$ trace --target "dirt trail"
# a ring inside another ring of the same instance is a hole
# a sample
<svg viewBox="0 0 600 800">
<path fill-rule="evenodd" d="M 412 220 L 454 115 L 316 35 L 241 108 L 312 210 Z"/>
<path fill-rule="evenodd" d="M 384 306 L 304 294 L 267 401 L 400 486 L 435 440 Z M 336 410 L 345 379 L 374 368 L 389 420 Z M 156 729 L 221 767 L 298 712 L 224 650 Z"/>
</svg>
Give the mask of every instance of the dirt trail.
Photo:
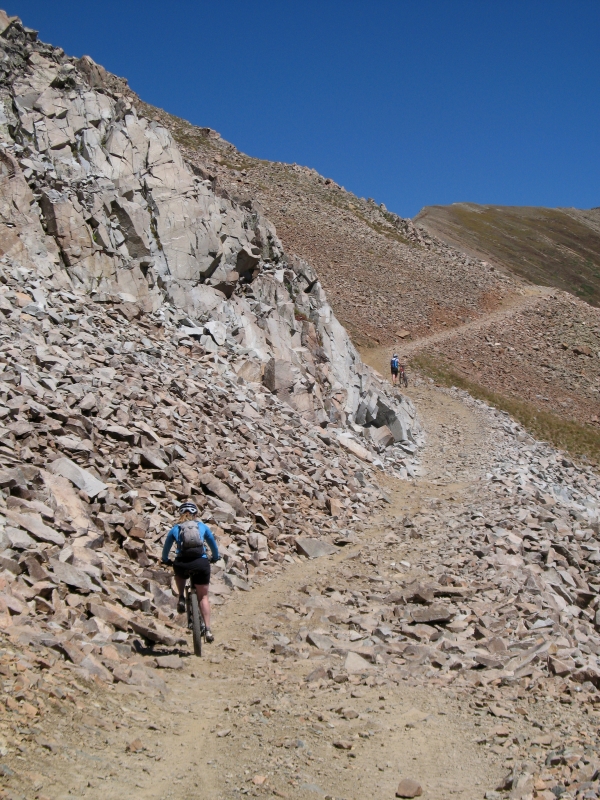
<svg viewBox="0 0 600 800">
<path fill-rule="evenodd" d="M 429 345 L 441 343 L 474 331 L 489 327 L 519 311 L 536 304 L 540 298 L 545 297 L 557 291 L 551 287 L 533 285 L 524 287 L 524 294 L 510 295 L 499 308 L 476 319 L 453 328 L 435 333 L 430 335 L 396 345 L 396 350 L 400 355 L 402 360 L 407 360 L 414 353 Z M 384 375 L 388 375 L 391 347 L 382 347 L 361 349 L 361 356 L 364 362 Z"/>
<path fill-rule="evenodd" d="M 323 591 L 351 589 L 357 580 L 392 584 L 399 573 L 390 565 L 403 563 L 401 578 L 418 577 L 419 555 L 435 543 L 401 536 L 384 545 L 391 524 L 431 502 L 450 507 L 470 494 L 485 468 L 486 425 L 462 403 L 429 385 L 411 389 L 429 437 L 423 460 L 425 477 L 405 483 L 385 476 L 381 480 L 390 497 L 389 509 L 360 534 L 356 542 L 330 557 L 296 563 L 249 593 L 236 593 L 227 604 L 215 610 L 214 629 L 217 639 L 203 659 L 186 658 L 184 670 L 164 674 L 170 690 L 165 700 L 153 695 L 120 694 L 130 689 L 121 685 L 89 704 L 75 721 L 57 729 L 60 751 L 49 755 L 37 774 L 39 797 L 141 798 L 198 798 L 216 800 L 246 795 L 297 798 L 333 797 L 357 800 L 366 796 L 393 797 L 400 778 L 409 777 L 422 782 L 425 798 L 440 800 L 451 797 L 480 800 L 485 791 L 495 787 L 504 771 L 492 753 L 474 744 L 484 733 L 487 722 L 434 678 L 427 686 L 410 678 L 394 682 L 375 675 L 365 681 L 307 683 L 303 678 L 321 664 L 325 655 L 315 648 L 307 658 L 285 658 L 285 641 L 308 629 L 329 633 L 329 620 L 303 607 Z M 271 652 L 273 636 L 280 637 L 282 655 Z M 116 715 L 116 721 L 106 725 L 107 710 Z"/>
</svg>

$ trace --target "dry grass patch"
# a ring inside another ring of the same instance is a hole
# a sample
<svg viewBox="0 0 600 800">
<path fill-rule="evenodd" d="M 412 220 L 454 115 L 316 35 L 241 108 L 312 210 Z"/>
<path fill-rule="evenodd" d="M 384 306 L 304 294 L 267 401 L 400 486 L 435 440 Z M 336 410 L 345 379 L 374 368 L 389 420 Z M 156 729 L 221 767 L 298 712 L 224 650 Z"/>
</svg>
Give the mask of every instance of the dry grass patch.
<svg viewBox="0 0 600 800">
<path fill-rule="evenodd" d="M 486 206 L 459 202 L 450 206 L 425 207 L 414 220 L 453 246 L 505 267 L 517 275 L 534 283 L 560 288 L 595 306 L 600 306 L 600 213 L 595 209 L 586 212 L 573 209 L 560 209 L 529 207 Z"/>
</svg>

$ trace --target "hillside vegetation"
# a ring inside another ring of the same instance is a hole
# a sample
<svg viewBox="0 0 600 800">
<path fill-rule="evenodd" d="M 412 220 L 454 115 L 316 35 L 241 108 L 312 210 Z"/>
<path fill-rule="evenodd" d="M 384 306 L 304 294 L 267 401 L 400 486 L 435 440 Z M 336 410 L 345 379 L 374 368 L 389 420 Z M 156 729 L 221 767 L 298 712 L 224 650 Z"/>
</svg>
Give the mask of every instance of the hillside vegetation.
<svg viewBox="0 0 600 800">
<path fill-rule="evenodd" d="M 537 284 L 552 286 L 569 292 L 595 306 L 600 305 L 600 208 L 590 210 L 482 205 L 467 203 L 458 203 L 448 206 L 432 206 L 424 208 L 415 218 L 415 223 L 432 235 L 473 257 L 484 259 L 520 277 Z"/>
</svg>

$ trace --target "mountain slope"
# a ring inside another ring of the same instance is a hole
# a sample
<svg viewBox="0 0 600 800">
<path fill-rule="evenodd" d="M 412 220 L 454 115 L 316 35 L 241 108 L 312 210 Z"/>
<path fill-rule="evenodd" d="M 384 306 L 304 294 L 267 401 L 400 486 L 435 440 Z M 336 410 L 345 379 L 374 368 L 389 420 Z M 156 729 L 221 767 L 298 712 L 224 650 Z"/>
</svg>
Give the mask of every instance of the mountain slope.
<svg viewBox="0 0 600 800">
<path fill-rule="evenodd" d="M 407 331 L 413 339 L 476 318 L 496 307 L 519 288 L 510 277 L 417 229 L 413 223 L 387 211 L 383 205 L 356 196 L 314 170 L 294 164 L 264 161 L 244 155 L 210 128 L 200 128 L 137 100 L 138 107 L 169 129 L 188 162 L 223 191 L 242 202 L 259 202 L 274 224 L 285 249 L 314 265 L 334 310 L 357 346 L 393 345 L 403 339 L 398 333 Z"/>
<path fill-rule="evenodd" d="M 166 128 L 135 110 L 124 82 L 86 58 L 76 59 L 38 40 L 35 32 L 0 15 L 0 301 L 0 631 L 26 644 L 44 642 L 104 682 L 164 684 L 139 665 L 134 642 L 153 641 L 173 646 L 185 639 L 185 622 L 168 590 L 172 575 L 160 567 L 163 540 L 181 500 L 192 496 L 218 537 L 222 558 L 213 570 L 213 591 L 249 590 L 254 580 L 280 570 L 306 537 L 315 541 L 370 516 L 381 495 L 372 484 L 375 454 L 398 469 L 398 477 L 414 476 L 413 437 L 419 439 L 414 407 L 407 398 L 397 396 L 365 366 L 331 309 L 312 265 L 285 253 L 272 225 L 255 207 L 234 202 L 192 171 Z"/>
<path fill-rule="evenodd" d="M 597 351 L 598 310 L 583 300 L 574 301 L 560 291 L 546 292 L 539 303 L 530 303 L 530 287 L 516 271 L 511 271 L 484 252 L 468 251 L 458 239 L 455 245 L 443 231 L 433 233 L 416 222 L 399 218 L 371 200 L 359 198 L 313 170 L 296 164 L 275 163 L 247 157 L 210 128 L 201 128 L 134 100 L 144 114 L 161 122 L 170 131 L 191 167 L 213 183 L 215 190 L 244 204 L 262 208 L 277 225 L 277 233 L 286 249 L 315 264 L 331 305 L 368 361 L 386 372 L 391 348 L 425 366 L 420 354 L 440 360 L 458 376 L 508 399 L 518 396 L 530 407 L 530 416 L 541 410 L 584 426 L 577 437 L 585 439 L 588 426 L 598 426 L 600 407 L 594 373 Z M 592 241 L 596 235 L 596 211 L 558 211 L 564 229 L 583 229 Z M 512 325 L 512 336 L 518 340 L 519 359 L 513 365 L 506 361 L 511 350 L 488 345 L 501 340 Z M 548 313 L 553 321 L 552 336 L 539 338 Z M 497 311 L 507 320 L 502 332 L 495 330 Z M 588 356 L 577 353 L 580 346 L 590 347 Z M 539 255 L 533 244 L 527 258 Z M 558 259 L 559 249 L 555 246 L 552 254 Z M 452 332 L 450 339 L 436 335 Z"/>
<path fill-rule="evenodd" d="M 534 283 L 551 286 L 565 290 L 596 306 L 600 304 L 600 208 L 588 210 L 498 206 L 458 203 L 448 206 L 433 206 L 424 208 L 413 220 L 418 227 L 473 257 L 484 259 L 518 276 Z"/>
</svg>

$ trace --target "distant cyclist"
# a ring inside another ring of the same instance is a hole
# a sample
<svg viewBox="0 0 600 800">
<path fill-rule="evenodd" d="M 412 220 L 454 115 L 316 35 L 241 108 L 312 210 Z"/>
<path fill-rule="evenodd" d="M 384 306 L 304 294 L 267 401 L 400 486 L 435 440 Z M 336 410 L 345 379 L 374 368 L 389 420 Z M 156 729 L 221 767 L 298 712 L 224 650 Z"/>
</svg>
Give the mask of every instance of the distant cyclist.
<svg viewBox="0 0 600 800">
<path fill-rule="evenodd" d="M 398 381 L 399 367 L 399 359 L 398 354 L 394 353 L 391 359 L 390 363 L 392 382 L 393 385 L 396 385 Z"/>
<path fill-rule="evenodd" d="M 169 553 L 173 544 L 177 544 L 176 557 L 173 563 L 175 578 L 179 594 L 177 608 L 178 613 L 184 613 L 186 608 L 184 596 L 186 581 L 190 577 L 197 595 L 206 628 L 205 638 L 208 643 L 215 641 L 210 628 L 210 605 L 208 595 L 210 576 L 210 564 L 220 560 L 216 541 L 210 529 L 198 519 L 199 510 L 193 502 L 183 502 L 179 508 L 179 522 L 168 532 L 163 549 L 162 560 L 163 564 L 169 564 Z M 211 551 L 211 560 L 207 556 L 205 542 L 207 542 Z"/>
<path fill-rule="evenodd" d="M 400 363 L 399 368 L 399 378 L 400 384 L 402 384 L 406 387 L 408 386 L 408 382 L 406 372 L 405 365 Z"/>
</svg>

